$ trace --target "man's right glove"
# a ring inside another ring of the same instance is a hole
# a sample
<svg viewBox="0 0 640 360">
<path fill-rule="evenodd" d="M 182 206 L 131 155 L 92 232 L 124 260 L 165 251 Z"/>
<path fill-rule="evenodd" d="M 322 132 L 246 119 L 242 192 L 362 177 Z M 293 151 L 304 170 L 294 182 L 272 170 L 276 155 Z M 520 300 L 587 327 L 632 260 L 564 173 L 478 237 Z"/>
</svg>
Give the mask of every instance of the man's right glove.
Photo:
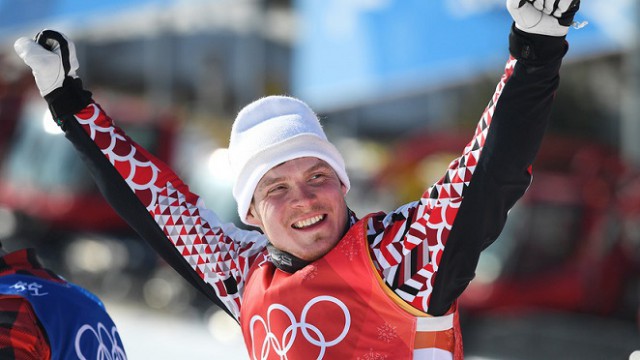
<svg viewBox="0 0 640 360">
<path fill-rule="evenodd" d="M 528 33 L 560 37 L 565 36 L 568 32 L 569 26 L 572 25 L 574 16 L 579 8 L 580 0 L 507 0 L 507 8 L 515 22 L 517 28 Z"/>
<path fill-rule="evenodd" d="M 55 89 L 61 87 L 66 77 L 77 78 L 76 72 L 79 68 L 74 43 L 70 41 L 62 34 L 58 32 L 50 30 L 44 30 L 36 35 L 35 39 L 24 37 L 19 38 L 14 44 L 14 48 L 16 52 L 20 57 L 31 69 L 41 96 L 46 96 Z"/>
<path fill-rule="evenodd" d="M 91 93 L 83 89 L 82 84 L 76 73 L 79 67 L 74 43 L 61 33 L 51 30 L 43 30 L 32 39 L 25 37 L 19 38 L 14 44 L 14 49 L 21 59 L 31 68 L 38 89 L 47 102 L 54 118 L 63 127 L 61 118 L 66 115 L 72 115 L 81 110 L 91 102 Z"/>
</svg>

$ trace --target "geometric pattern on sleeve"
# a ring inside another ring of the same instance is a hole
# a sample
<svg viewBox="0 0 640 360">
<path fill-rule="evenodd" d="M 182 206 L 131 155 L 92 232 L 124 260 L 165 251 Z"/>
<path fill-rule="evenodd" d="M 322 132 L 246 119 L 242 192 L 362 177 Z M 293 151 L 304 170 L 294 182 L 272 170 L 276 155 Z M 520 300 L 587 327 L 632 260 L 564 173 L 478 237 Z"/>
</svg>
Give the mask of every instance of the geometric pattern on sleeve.
<svg viewBox="0 0 640 360">
<path fill-rule="evenodd" d="M 425 191 L 420 200 L 407 204 L 388 214 L 371 218 L 368 228 L 368 239 L 377 269 L 387 285 L 400 297 L 415 308 L 424 312 L 429 311 L 429 302 L 441 257 L 446 246 L 448 237 L 463 199 L 465 190 L 472 180 L 476 166 L 484 145 L 494 111 L 506 82 L 512 74 L 516 63 L 516 59 L 510 58 L 506 64 L 504 72 L 489 103 L 483 112 L 471 140 L 465 147 L 461 156 L 451 162 L 442 177 Z"/>
<path fill-rule="evenodd" d="M 76 115 L 76 119 L 135 194 L 176 249 L 204 282 L 212 286 L 219 298 L 237 319 L 239 315 L 245 277 L 254 261 L 263 261 L 265 255 L 266 239 L 258 232 L 239 229 L 231 224 L 224 224 L 210 211 L 206 209 L 198 196 L 190 192 L 188 188 L 170 168 L 127 137 L 96 104 L 91 104 Z"/>
</svg>

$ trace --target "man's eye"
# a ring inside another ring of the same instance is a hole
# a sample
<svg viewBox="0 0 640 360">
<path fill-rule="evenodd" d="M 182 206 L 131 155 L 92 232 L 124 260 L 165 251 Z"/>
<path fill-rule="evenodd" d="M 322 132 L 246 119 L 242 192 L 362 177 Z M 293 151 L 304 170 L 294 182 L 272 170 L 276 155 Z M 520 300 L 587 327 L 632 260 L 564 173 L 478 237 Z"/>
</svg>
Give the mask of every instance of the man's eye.
<svg viewBox="0 0 640 360">
<path fill-rule="evenodd" d="M 286 186 L 282 185 L 278 185 L 270 188 L 267 193 L 272 193 L 284 190 L 286 189 Z"/>
</svg>

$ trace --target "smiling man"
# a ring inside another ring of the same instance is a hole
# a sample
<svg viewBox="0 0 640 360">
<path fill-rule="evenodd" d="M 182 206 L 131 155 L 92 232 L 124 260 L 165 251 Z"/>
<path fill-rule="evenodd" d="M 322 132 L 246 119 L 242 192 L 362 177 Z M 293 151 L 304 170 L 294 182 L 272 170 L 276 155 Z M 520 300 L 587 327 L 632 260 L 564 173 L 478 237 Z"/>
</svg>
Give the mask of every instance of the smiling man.
<svg viewBox="0 0 640 360">
<path fill-rule="evenodd" d="M 579 5 L 579 0 L 507 0 L 507 7 L 514 20 L 509 39 L 510 59 L 466 149 L 444 169 L 442 178 L 414 200 L 389 213 L 377 212 L 359 218 L 344 202 L 350 185 L 343 158 L 326 137 L 316 115 L 304 102 L 288 96 L 269 96 L 253 102 L 240 111 L 232 127 L 228 155 L 235 178 L 233 191 L 241 221 L 259 230 L 247 230 L 220 221 L 168 166 L 160 162 L 123 133 L 81 86 L 73 43 L 55 31 L 42 31 L 34 40 L 22 38 L 15 43 L 16 52 L 32 68 L 36 83 L 57 121 L 93 172 L 100 189 L 120 215 L 182 275 L 240 323 L 251 359 L 463 359 L 456 301 L 473 277 L 480 253 L 498 237 L 506 221 L 508 211 L 525 192 L 531 181 L 531 168 L 548 123 L 551 106 L 559 83 L 559 69 L 568 47 L 565 38 Z"/>
<path fill-rule="evenodd" d="M 313 261 L 323 256 L 336 245 L 345 231 L 347 222 L 347 207 L 344 199 L 346 188 L 331 167 L 321 159 L 305 157 L 288 161 L 275 167 L 266 173 L 258 184 L 254 197 L 246 217 L 248 223 L 262 229 L 269 234 L 272 243 L 275 247 L 306 261 Z"/>
<path fill-rule="evenodd" d="M 316 260 L 333 248 L 347 230 L 347 206 L 344 198 L 350 186 L 343 158 L 335 146 L 328 141 L 314 112 L 303 101 L 285 96 L 271 96 L 256 101 L 242 109 L 237 116 L 231 131 L 229 150 L 231 168 L 236 175 L 233 193 L 238 205 L 238 213 L 242 222 L 261 228 L 275 248 L 281 250 L 278 258 L 285 262 L 301 260 L 308 261 Z"/>
</svg>

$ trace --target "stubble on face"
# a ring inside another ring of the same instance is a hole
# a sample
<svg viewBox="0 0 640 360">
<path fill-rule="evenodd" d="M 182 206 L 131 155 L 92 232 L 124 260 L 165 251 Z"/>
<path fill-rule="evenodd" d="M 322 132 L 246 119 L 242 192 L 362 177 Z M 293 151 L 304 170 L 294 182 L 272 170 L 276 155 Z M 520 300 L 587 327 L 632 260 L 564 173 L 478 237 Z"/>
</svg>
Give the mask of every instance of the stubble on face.
<svg viewBox="0 0 640 360">
<path fill-rule="evenodd" d="M 313 261 L 329 252 L 337 243 L 343 235 L 347 220 L 347 210 L 344 195 L 346 190 L 331 167 L 323 161 L 315 158 L 300 158 L 283 164 L 275 168 L 263 178 L 263 183 L 259 185 L 251 205 L 250 214 L 275 247 L 308 261 Z M 320 221 L 310 224 L 302 224 L 306 221 L 312 220 L 316 216 L 323 216 Z M 284 188 L 286 190 L 276 190 L 276 196 L 270 195 L 271 186 Z M 306 192 L 306 196 L 300 195 Z"/>
</svg>

